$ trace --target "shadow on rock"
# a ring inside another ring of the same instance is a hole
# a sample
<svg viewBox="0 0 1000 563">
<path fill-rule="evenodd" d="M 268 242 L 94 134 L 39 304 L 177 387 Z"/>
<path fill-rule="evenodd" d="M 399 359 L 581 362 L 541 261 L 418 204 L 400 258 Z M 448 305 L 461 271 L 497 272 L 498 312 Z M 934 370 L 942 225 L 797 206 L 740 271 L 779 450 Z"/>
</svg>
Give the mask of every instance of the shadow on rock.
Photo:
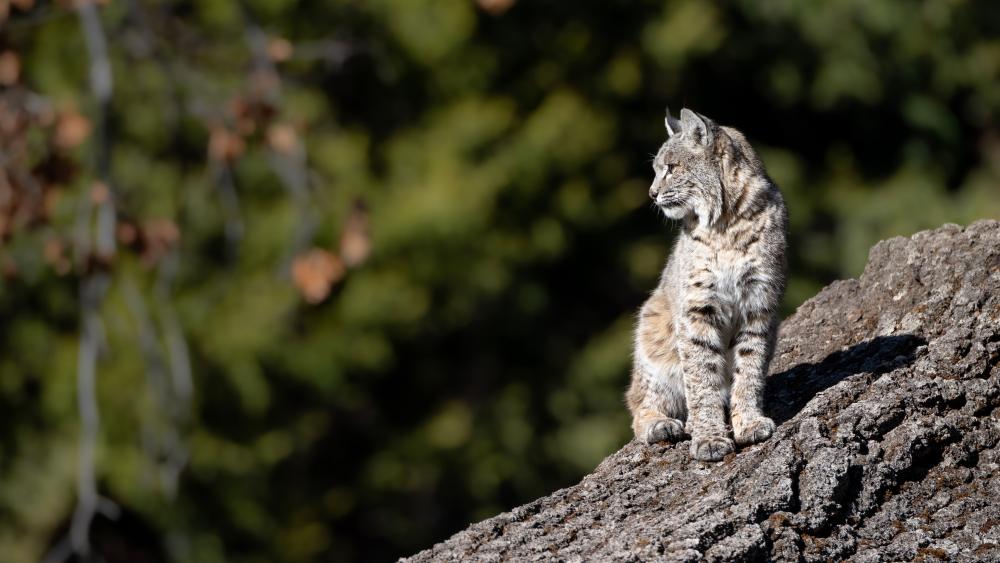
<svg viewBox="0 0 1000 563">
<path fill-rule="evenodd" d="M 916 355 L 917 348 L 927 343 L 924 339 L 910 334 L 878 337 L 859 343 L 845 350 L 832 353 L 819 363 L 805 363 L 769 377 L 765 394 L 767 398 L 766 411 L 779 425 L 793 417 L 818 393 L 856 374 L 865 373 L 880 375 L 911 363 Z"/>
</svg>

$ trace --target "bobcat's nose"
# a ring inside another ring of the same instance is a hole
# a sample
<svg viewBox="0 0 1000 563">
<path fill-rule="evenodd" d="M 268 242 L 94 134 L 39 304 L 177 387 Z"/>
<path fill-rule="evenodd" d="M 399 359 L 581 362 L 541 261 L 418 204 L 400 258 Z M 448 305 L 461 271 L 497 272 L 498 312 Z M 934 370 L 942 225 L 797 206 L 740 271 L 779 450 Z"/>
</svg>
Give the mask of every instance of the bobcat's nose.
<svg viewBox="0 0 1000 563">
<path fill-rule="evenodd" d="M 654 200 L 656 200 L 658 195 L 659 190 L 657 185 L 655 182 L 654 184 L 650 186 L 648 193 L 650 198 Z"/>
</svg>

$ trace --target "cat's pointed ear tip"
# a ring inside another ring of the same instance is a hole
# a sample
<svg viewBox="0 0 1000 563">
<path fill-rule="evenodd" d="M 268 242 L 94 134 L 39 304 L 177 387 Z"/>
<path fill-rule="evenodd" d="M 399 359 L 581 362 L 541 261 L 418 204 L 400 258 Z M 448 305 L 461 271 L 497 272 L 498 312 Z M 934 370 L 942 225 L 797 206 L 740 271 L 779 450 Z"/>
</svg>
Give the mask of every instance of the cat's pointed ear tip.
<svg viewBox="0 0 1000 563">
<path fill-rule="evenodd" d="M 679 132 L 681 128 L 679 120 L 671 115 L 670 110 L 668 105 L 665 109 L 665 114 L 664 123 L 669 136 L 672 136 Z"/>
<path fill-rule="evenodd" d="M 671 123 L 672 119 L 669 115 L 664 118 L 664 123 L 668 136 L 673 136 L 676 132 Z"/>
</svg>

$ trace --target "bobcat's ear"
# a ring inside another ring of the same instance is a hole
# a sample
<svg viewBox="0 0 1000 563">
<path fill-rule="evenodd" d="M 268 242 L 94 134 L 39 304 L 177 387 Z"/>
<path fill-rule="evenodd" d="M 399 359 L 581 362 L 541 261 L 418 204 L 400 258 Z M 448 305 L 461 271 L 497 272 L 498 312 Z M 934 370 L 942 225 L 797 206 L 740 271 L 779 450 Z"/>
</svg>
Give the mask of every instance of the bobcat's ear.
<svg viewBox="0 0 1000 563">
<path fill-rule="evenodd" d="M 681 126 L 687 138 L 695 145 L 706 147 L 711 145 L 712 139 L 711 131 L 705 119 L 691 110 L 685 108 L 681 110 L 680 118 Z"/>
<path fill-rule="evenodd" d="M 682 131 L 682 126 L 681 121 L 671 116 L 670 111 L 668 106 L 666 109 L 666 114 L 664 122 L 666 129 L 668 133 L 668 137 L 672 137 L 678 134 Z"/>
</svg>

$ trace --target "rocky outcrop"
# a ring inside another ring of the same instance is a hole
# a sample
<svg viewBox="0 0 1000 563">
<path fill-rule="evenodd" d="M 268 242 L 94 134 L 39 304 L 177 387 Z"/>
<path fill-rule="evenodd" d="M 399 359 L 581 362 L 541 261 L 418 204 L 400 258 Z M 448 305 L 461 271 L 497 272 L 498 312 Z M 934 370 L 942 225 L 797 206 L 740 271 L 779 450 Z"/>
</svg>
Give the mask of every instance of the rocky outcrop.
<svg viewBox="0 0 1000 563">
<path fill-rule="evenodd" d="M 984 220 L 964 229 L 954 225 L 876 244 L 861 278 L 833 283 L 784 322 L 769 384 L 767 409 L 780 425 L 771 440 L 731 455 L 717 464 L 692 461 L 688 442 L 652 446 L 631 442 L 607 459 L 578 484 L 480 523 L 409 559 L 413 561 L 583 560 L 608 561 L 854 560 L 859 561 L 911 560 L 1000 561 L 1000 222 Z"/>
</svg>

